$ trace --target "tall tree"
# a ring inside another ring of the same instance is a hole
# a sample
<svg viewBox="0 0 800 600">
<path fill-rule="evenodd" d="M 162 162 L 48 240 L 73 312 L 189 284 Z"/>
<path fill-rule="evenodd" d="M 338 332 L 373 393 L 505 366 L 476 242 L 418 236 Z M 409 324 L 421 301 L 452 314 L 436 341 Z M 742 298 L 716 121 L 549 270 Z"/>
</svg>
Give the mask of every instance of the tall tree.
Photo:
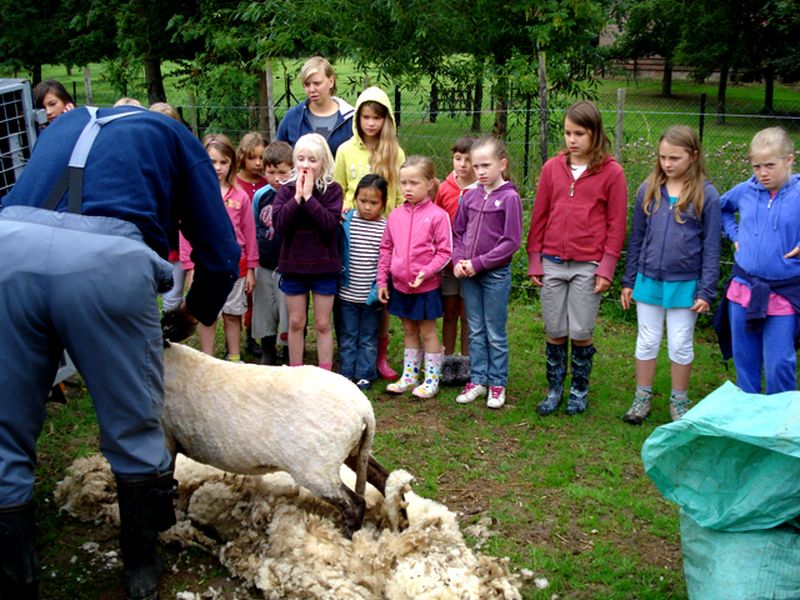
<svg viewBox="0 0 800 600">
<path fill-rule="evenodd" d="M 618 57 L 632 59 L 654 56 L 660 56 L 664 61 L 661 95 L 669 98 L 672 93 L 672 73 L 676 53 L 683 31 L 683 24 L 687 14 L 686 2 L 671 0 L 630 0 L 621 4 L 619 11 L 620 15 L 619 24 L 622 34 L 614 43 L 613 52 Z"/>
<path fill-rule="evenodd" d="M 29 69 L 34 86 L 42 79 L 42 64 L 60 64 L 68 39 L 64 22 L 69 22 L 69 16 L 64 10 L 61 2 L 57 0 L 41 0 L 34 2 L 21 2 L 13 0 L 0 0 L 0 61 L 16 69 Z"/>
</svg>

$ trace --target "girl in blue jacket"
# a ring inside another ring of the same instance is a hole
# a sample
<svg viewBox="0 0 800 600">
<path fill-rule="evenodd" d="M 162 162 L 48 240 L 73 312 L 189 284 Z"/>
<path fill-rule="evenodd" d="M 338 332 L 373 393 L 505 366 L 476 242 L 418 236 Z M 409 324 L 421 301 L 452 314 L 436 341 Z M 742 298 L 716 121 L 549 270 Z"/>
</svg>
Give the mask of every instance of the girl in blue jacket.
<svg viewBox="0 0 800 600">
<path fill-rule="evenodd" d="M 797 312 L 800 308 L 800 176 L 792 175 L 793 145 L 783 128 L 775 127 L 759 131 L 751 141 L 750 156 L 754 176 L 725 193 L 721 200 L 722 222 L 726 236 L 730 238 L 735 247 L 733 277 L 726 289 L 725 298 L 727 302 L 733 358 L 737 374 L 737 385 L 748 393 L 762 393 L 762 368 L 765 373 L 767 394 L 797 390 L 795 343 L 798 331 Z"/>
<path fill-rule="evenodd" d="M 622 281 L 621 304 L 626 311 L 636 300 L 638 327 L 636 354 L 636 389 L 632 405 L 622 419 L 630 424 L 641 424 L 650 412 L 657 357 L 666 318 L 672 385 L 669 405 L 671 418 L 676 421 L 689 410 L 688 387 L 693 359 L 693 333 L 698 314 L 708 312 L 716 294 L 719 272 L 720 244 L 720 202 L 718 192 L 708 180 L 698 138 L 689 126 L 673 126 L 660 137 L 656 167 L 638 190 L 628 244 L 626 270 Z"/>
</svg>

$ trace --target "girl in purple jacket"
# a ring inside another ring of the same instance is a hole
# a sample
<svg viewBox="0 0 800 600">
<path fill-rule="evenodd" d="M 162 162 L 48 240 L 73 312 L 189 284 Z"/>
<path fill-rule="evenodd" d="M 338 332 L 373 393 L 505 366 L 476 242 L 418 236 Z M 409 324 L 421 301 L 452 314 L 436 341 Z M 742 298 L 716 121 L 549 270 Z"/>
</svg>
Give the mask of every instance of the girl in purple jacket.
<svg viewBox="0 0 800 600">
<path fill-rule="evenodd" d="M 387 392 L 402 393 L 413 388 L 413 395 L 420 398 L 431 398 L 437 393 L 444 354 L 438 336 L 436 320 L 444 314 L 440 288 L 440 272 L 449 263 L 452 252 L 452 238 L 449 218 L 446 212 L 431 201 L 435 195 L 436 183 L 433 161 L 424 156 L 410 156 L 400 169 L 400 186 L 405 202 L 390 213 L 381 243 L 377 280 L 380 301 L 388 306 L 388 312 L 401 318 L 404 330 L 404 369 L 399 381 L 387 385 Z M 424 349 L 425 373 L 423 384 L 418 385 Z"/>
<path fill-rule="evenodd" d="M 462 290 L 469 330 L 469 349 L 471 360 L 470 381 L 455 401 L 467 404 L 488 393 L 487 407 L 496 409 L 504 406 L 508 369 L 507 307 L 511 286 L 510 260 L 521 244 L 522 220 L 522 209 L 520 197 L 513 183 L 507 181 L 508 155 L 505 143 L 492 136 L 484 136 L 473 145 L 470 155 L 479 186 L 466 192 L 457 213 L 454 225 L 454 246 L 453 259 L 455 276 L 464 280 Z"/>
<path fill-rule="evenodd" d="M 333 339 L 331 316 L 340 268 L 336 231 L 338 227 L 343 204 L 342 187 L 332 179 L 333 159 L 327 143 L 320 134 L 305 134 L 296 142 L 293 153 L 294 169 L 292 178 L 278 190 L 273 206 L 273 222 L 276 229 L 283 237 L 278 265 L 281 276 L 279 287 L 286 296 L 289 324 L 288 339 L 290 366 L 302 365 L 308 293 L 313 293 L 315 327 L 317 335 L 318 365 L 331 371 L 333 360 Z"/>
<path fill-rule="evenodd" d="M 632 405 L 623 417 L 626 423 L 639 424 L 650 414 L 657 357 L 666 321 L 669 358 L 671 362 L 672 389 L 669 402 L 670 414 L 673 421 L 681 418 L 689 410 L 688 388 L 693 359 L 693 336 L 698 314 L 707 313 L 715 297 L 719 273 L 720 245 L 720 201 L 718 193 L 708 180 L 698 136 L 689 126 L 672 126 L 660 138 L 655 167 L 637 194 L 627 251 L 627 262 L 620 295 L 622 308 L 626 310 L 636 303 L 638 326 L 636 349 L 636 388 Z"/>
</svg>

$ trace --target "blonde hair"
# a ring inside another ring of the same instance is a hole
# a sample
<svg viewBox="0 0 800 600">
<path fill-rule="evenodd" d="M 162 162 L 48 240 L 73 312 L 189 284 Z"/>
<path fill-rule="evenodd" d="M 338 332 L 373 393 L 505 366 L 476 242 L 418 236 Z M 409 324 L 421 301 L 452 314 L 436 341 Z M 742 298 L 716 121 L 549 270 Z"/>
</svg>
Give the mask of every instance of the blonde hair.
<svg viewBox="0 0 800 600">
<path fill-rule="evenodd" d="M 400 170 L 407 168 L 413 168 L 418 169 L 424 178 L 428 181 L 432 181 L 434 185 L 430 193 L 430 198 L 433 199 L 436 195 L 438 188 L 438 181 L 435 174 L 435 166 L 433 160 L 425 156 L 419 155 L 412 155 L 406 158 L 405 162 L 401 165 Z"/>
<path fill-rule="evenodd" d="M 116 101 L 113 105 L 113 107 L 128 106 L 136 106 L 141 107 L 142 105 L 140 101 L 134 98 L 128 97 L 122 97 Z"/>
<path fill-rule="evenodd" d="M 295 144 L 292 157 L 294 165 L 297 161 L 297 155 L 300 150 L 305 149 L 310 150 L 321 163 L 321 168 L 319 177 L 315 182 L 315 187 L 324 193 L 329 185 L 333 180 L 332 172 L 333 174 L 334 160 L 331 151 L 324 137 L 319 134 L 313 133 L 309 133 L 300 137 Z M 296 167 L 292 170 L 292 175 L 287 181 L 287 183 L 296 181 L 297 177 Z"/>
<path fill-rule="evenodd" d="M 374 149 L 369 149 L 369 161 L 371 172 L 382 176 L 387 182 L 390 189 L 396 188 L 398 184 L 399 171 L 397 164 L 400 148 L 397 137 L 395 124 L 388 98 L 381 88 L 374 87 L 365 89 L 360 96 L 373 95 L 378 91 L 385 98 L 387 106 L 376 100 L 369 100 L 359 103 L 357 100 L 358 110 L 355 116 L 356 131 L 363 142 L 364 136 L 360 123 L 361 110 L 365 107 L 369 107 L 384 120 L 378 139 L 378 143 Z"/>
<path fill-rule="evenodd" d="M 229 171 L 225 178 L 225 182 L 231 187 L 235 187 L 237 168 L 237 162 L 235 149 L 230 139 L 225 134 L 209 134 L 204 137 L 202 142 L 204 147 L 207 151 L 213 148 L 230 160 L 230 166 Z"/>
<path fill-rule="evenodd" d="M 165 102 L 157 102 L 152 104 L 149 108 L 150 111 L 158 112 L 166 115 L 180 122 L 183 122 L 179 114 L 175 108 L 171 105 Z"/>
<path fill-rule="evenodd" d="M 589 151 L 590 160 L 586 170 L 590 172 L 596 171 L 609 155 L 610 142 L 604 131 L 602 117 L 596 106 L 591 101 L 578 101 L 568 108 L 565 115 L 565 120 L 569 119 L 574 124 L 587 130 L 591 136 L 591 145 Z"/>
<path fill-rule="evenodd" d="M 315 56 L 308 59 L 301 68 L 300 73 L 300 78 L 303 85 L 312 74 L 321 73 L 326 77 L 333 79 L 333 85 L 331 91 L 332 96 L 336 91 L 336 78 L 335 73 L 331 64 L 326 58 L 319 56 Z"/>
<path fill-rule="evenodd" d="M 785 158 L 794 154 L 793 142 L 784 129 L 780 127 L 770 127 L 762 130 L 756 133 L 751 142 L 749 152 L 749 157 L 757 153 L 774 152 L 778 157 Z"/>
<path fill-rule="evenodd" d="M 245 161 L 250 155 L 255 154 L 254 151 L 258 146 L 266 146 L 264 140 L 260 133 L 252 131 L 242 136 L 236 151 L 237 161 L 240 168 L 244 168 Z"/>
<path fill-rule="evenodd" d="M 693 207 L 696 217 L 700 218 L 704 204 L 704 185 L 707 178 L 707 173 L 698 137 L 692 128 L 684 125 L 670 127 L 659 139 L 658 146 L 663 142 L 682 148 L 688 153 L 692 160 L 683 178 L 683 186 L 679 197 L 674 206 L 673 215 L 676 222 L 685 223 L 684 214 L 690 203 Z M 658 209 L 661 199 L 661 189 L 667 180 L 667 176 L 662 167 L 659 156 L 657 156 L 655 166 L 647 180 L 647 186 L 643 201 L 643 211 L 649 216 Z"/>
</svg>

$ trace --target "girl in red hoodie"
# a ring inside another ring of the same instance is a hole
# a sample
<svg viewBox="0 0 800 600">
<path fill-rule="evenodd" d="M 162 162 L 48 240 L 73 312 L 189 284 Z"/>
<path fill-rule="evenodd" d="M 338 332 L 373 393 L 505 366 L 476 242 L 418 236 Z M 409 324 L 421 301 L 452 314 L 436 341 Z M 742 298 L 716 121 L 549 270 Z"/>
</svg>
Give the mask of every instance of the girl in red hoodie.
<svg viewBox="0 0 800 600">
<path fill-rule="evenodd" d="M 399 381 L 387 385 L 387 392 L 401 393 L 413 388 L 413 395 L 420 398 L 431 398 L 437 393 L 444 354 L 438 336 L 436 321 L 443 313 L 441 293 L 439 287 L 442 269 L 449 263 L 452 253 L 452 236 L 448 214 L 432 202 L 437 187 L 433 163 L 428 157 L 410 156 L 400 169 L 400 186 L 405 202 L 393 210 L 388 219 L 381 242 L 377 281 L 380 302 L 388 305 L 388 312 L 401 318 L 404 331 L 404 369 Z M 422 384 L 417 384 L 424 350 L 425 374 Z"/>
<path fill-rule="evenodd" d="M 571 415 L 584 412 L 587 408 L 589 381 L 595 349 L 592 343 L 594 325 L 602 294 L 609 289 L 624 242 L 626 230 L 627 192 L 625 177 L 621 167 L 609 153 L 609 142 L 604 132 L 601 115 L 593 102 L 581 101 L 572 105 L 566 112 L 564 126 L 565 149 L 543 166 L 537 190 L 527 244 L 530 277 L 534 286 L 541 287 L 541 304 L 547 339 L 547 367 L 548 393 L 536 410 L 541 416 L 553 413 L 561 403 L 567 368 L 567 342 L 572 339 L 571 358 L 572 378 L 566 412 Z"/>
</svg>

